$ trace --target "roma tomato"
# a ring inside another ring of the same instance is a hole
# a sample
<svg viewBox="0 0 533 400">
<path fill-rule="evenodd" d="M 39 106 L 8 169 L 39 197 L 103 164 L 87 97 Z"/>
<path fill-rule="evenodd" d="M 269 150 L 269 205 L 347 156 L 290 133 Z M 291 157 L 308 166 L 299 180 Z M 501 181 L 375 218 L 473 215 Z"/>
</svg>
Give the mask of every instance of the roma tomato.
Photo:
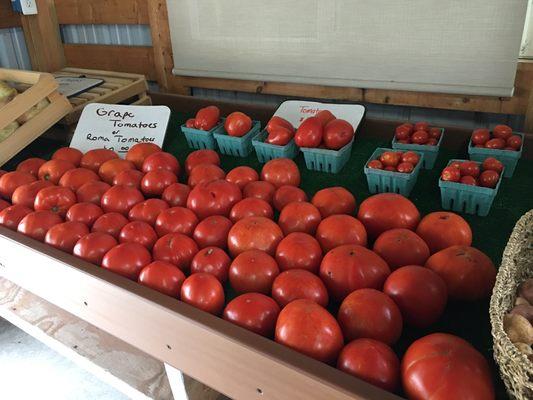
<svg viewBox="0 0 533 400">
<path fill-rule="evenodd" d="M 190 266 L 191 274 L 200 272 L 212 274 L 222 283 L 226 282 L 228 278 L 228 273 L 231 262 L 231 260 L 227 254 L 221 248 L 210 246 L 198 251 L 192 260 Z"/>
<path fill-rule="evenodd" d="M 478 183 L 477 179 L 471 176 L 466 175 L 466 176 L 461 177 L 460 182 L 462 184 L 477 186 L 478 184 Z"/>
<path fill-rule="evenodd" d="M 472 242 L 472 231 L 467 221 L 459 215 L 452 212 L 441 211 L 431 213 L 425 216 L 417 227 L 416 232 L 427 244 L 432 254 L 438 251 L 454 245 L 461 245 L 470 246 Z"/>
<path fill-rule="evenodd" d="M 420 158 L 419 154 L 413 151 L 405 151 L 401 156 L 400 162 L 405 163 L 410 163 L 414 166 L 415 166 L 419 163 Z"/>
<path fill-rule="evenodd" d="M 270 294 L 274 280 L 279 274 L 279 269 L 277 264 L 273 257 L 263 251 L 257 250 L 247 250 L 236 256 L 232 262 L 229 269 L 229 281 L 234 290 L 238 293 L 258 292 L 259 293 Z"/>
<path fill-rule="evenodd" d="M 115 238 L 107 233 L 98 232 L 94 232 L 86 235 L 79 239 L 75 245 L 73 251 L 74 255 L 86 261 L 94 264 L 100 266 L 103 258 L 106 253 L 118 244 Z"/>
<path fill-rule="evenodd" d="M 284 146 L 288 144 L 292 140 L 294 136 L 294 132 L 286 128 L 279 126 L 270 129 L 268 135 L 264 141 L 266 143 L 280 146 Z"/>
<path fill-rule="evenodd" d="M 445 167 L 441 173 L 441 178 L 443 181 L 458 182 L 460 181 L 461 177 L 461 173 L 459 168 L 450 165 L 450 166 Z"/>
<path fill-rule="evenodd" d="M 83 154 L 80 150 L 74 148 L 68 147 L 62 147 L 54 152 L 51 158 L 54 159 L 59 159 L 69 161 L 77 167 L 79 168 Z"/>
<path fill-rule="evenodd" d="M 337 319 L 346 340 L 351 340 L 361 338 L 368 338 L 377 340 L 389 345 L 394 344 L 399 338 L 401 334 L 403 325 L 403 320 L 399 308 L 391 298 L 382 292 L 374 289 L 366 288 L 354 291 L 345 298 L 340 306 Z"/>
<path fill-rule="evenodd" d="M 384 151 L 379 157 L 379 161 L 386 167 L 392 167 L 396 168 L 401 159 L 402 154 L 400 152 L 394 151 Z"/>
<path fill-rule="evenodd" d="M 143 163 L 142 167 L 142 171 L 145 173 L 156 170 L 162 169 L 170 171 L 177 176 L 179 176 L 180 170 L 180 165 L 177 159 L 172 154 L 165 152 L 158 152 L 150 155 L 146 157 Z"/>
<path fill-rule="evenodd" d="M 17 231 L 38 241 L 44 241 L 47 231 L 54 226 L 63 222 L 62 218 L 56 213 L 49 211 L 34 211 L 24 216 L 18 225 Z M 9 210 L 9 208 L 5 210 L 3 211 Z"/>
<path fill-rule="evenodd" d="M 250 182 L 245 185 L 242 191 L 243 198 L 256 198 L 264 200 L 271 205 L 276 191 L 276 187 L 269 182 L 263 181 L 253 181 L 255 182 Z"/>
<path fill-rule="evenodd" d="M 44 242 L 49 245 L 65 252 L 72 253 L 74 247 L 79 239 L 89 234 L 89 228 L 84 224 L 80 222 L 68 221 L 52 226 L 47 232 L 45 236 Z"/>
<path fill-rule="evenodd" d="M 34 182 L 17 187 L 13 193 L 11 199 L 12 204 L 15 205 L 17 204 L 27 206 L 25 207 L 33 208 L 34 202 L 38 192 L 42 189 L 48 187 L 55 186 L 49 181 L 45 181 L 39 180 Z"/>
<path fill-rule="evenodd" d="M 438 274 L 427 268 L 415 265 L 409 265 L 400 268 L 392 272 L 385 282 L 383 292 L 392 298 L 399 308 L 406 323 L 417 328 L 425 328 L 438 321 L 444 311 L 447 301 L 447 291 L 446 284 Z"/>
<path fill-rule="evenodd" d="M 139 275 L 139 283 L 145 286 L 149 287 L 162 293 L 175 298 L 179 298 L 182 285 L 186 278 L 183 272 L 178 268 L 172 264 L 162 261 L 153 261 L 142 269 Z"/>
<path fill-rule="evenodd" d="M 408 265 L 423 265 L 430 256 L 430 250 L 428 246 L 420 236 L 408 229 L 400 229 L 396 228 L 383 232 L 376 240 L 372 249 L 387 262 L 391 270 L 395 270 L 400 267 Z"/>
<path fill-rule="evenodd" d="M 208 131 L 215 127 L 218 123 L 220 119 L 220 111 L 218 107 L 212 105 L 200 109 L 197 113 L 194 120 L 195 121 L 194 126 L 197 129 Z"/>
<path fill-rule="evenodd" d="M 413 131 L 415 131 L 415 132 L 420 130 L 425 131 L 427 132 L 429 129 L 429 123 L 424 121 L 420 121 L 422 122 L 417 122 L 414 124 Z"/>
<path fill-rule="evenodd" d="M 330 187 L 317 191 L 310 202 L 319 209 L 322 219 L 335 214 L 354 214 L 356 205 L 355 196 L 343 187 Z"/>
<path fill-rule="evenodd" d="M 128 214 L 128 218 L 132 221 L 142 221 L 147 223 L 153 226 L 155 223 L 157 218 L 161 212 L 169 208 L 168 204 L 164 201 L 160 199 L 149 199 L 137 204 L 131 208 Z"/>
<path fill-rule="evenodd" d="M 203 311 L 219 316 L 223 309 L 225 300 L 223 288 L 221 284 L 213 275 L 205 273 L 197 273 L 186 278 L 181 287 L 181 300 Z"/>
<path fill-rule="evenodd" d="M 171 207 L 186 207 L 187 203 L 187 199 L 191 190 L 189 186 L 181 183 L 175 183 L 167 187 L 166 187 L 161 196 L 162 200 L 166 201 Z"/>
<path fill-rule="evenodd" d="M 181 233 L 191 237 L 194 230 L 199 221 L 194 212 L 186 208 L 180 207 L 171 207 L 160 212 L 155 222 L 155 229 L 158 235 L 161 236 L 171 233 Z"/>
<path fill-rule="evenodd" d="M 207 183 L 213 181 L 219 180 L 225 178 L 225 173 L 219 166 L 212 164 L 199 164 L 190 172 L 188 180 L 188 184 L 191 188 L 201 183 Z"/>
<path fill-rule="evenodd" d="M 309 148 L 318 147 L 322 141 L 323 133 L 324 128 L 323 127 L 322 120 L 316 117 L 309 117 L 303 121 L 296 131 L 294 138 L 295 142 L 298 147 L 304 147 Z"/>
<path fill-rule="evenodd" d="M 275 279 L 272 286 L 272 297 L 282 308 L 291 302 L 298 299 L 310 299 L 325 308 L 329 301 L 328 293 L 324 284 L 318 276 L 306 270 L 298 269 L 290 269 L 279 274 Z"/>
<path fill-rule="evenodd" d="M 104 182 L 99 181 L 97 182 L 90 182 L 83 185 L 76 191 L 76 195 L 79 202 L 90 202 L 100 206 L 101 202 L 101 198 L 105 192 L 111 188 L 111 186 Z"/>
<path fill-rule="evenodd" d="M 285 185 L 299 186 L 301 181 L 299 169 L 293 160 L 286 158 L 277 158 L 267 162 L 263 167 L 261 173 L 261 179 L 271 183 L 278 188 Z"/>
<path fill-rule="evenodd" d="M 348 215 L 338 214 L 336 215 L 332 215 L 322 220 L 318 226 L 316 232 L 316 238 L 320 244 L 324 252 L 327 252 L 336 247 L 346 244 L 354 244 L 366 247 L 367 243 L 367 234 L 365 228 L 361 222 L 355 218 Z"/>
<path fill-rule="evenodd" d="M 112 187 L 103 194 L 101 198 L 101 206 L 105 213 L 113 212 L 117 212 L 126 216 L 134 205 L 143 201 L 144 201 L 144 197 L 140 191 L 130 186 L 118 185 Z"/>
<path fill-rule="evenodd" d="M 211 164 L 215 165 L 220 166 L 220 158 L 217 152 L 213 150 L 209 149 L 200 149 L 202 150 L 197 150 L 190 153 L 187 157 L 185 163 L 185 169 L 187 174 L 191 174 L 190 173 L 194 167 L 200 164 Z"/>
<path fill-rule="evenodd" d="M 145 158 L 154 153 L 160 152 L 162 151 L 161 147 L 156 144 L 152 143 L 137 143 L 129 149 L 126 155 L 125 159 L 133 163 L 138 170 L 142 169 L 143 161 L 144 163 Z"/>
<path fill-rule="evenodd" d="M 496 187 L 500 178 L 500 176 L 497 171 L 488 170 L 482 172 L 479 177 L 479 185 L 483 187 L 494 188 Z"/>
<path fill-rule="evenodd" d="M 74 164 L 64 160 L 57 159 L 48 161 L 42 165 L 39 169 L 38 174 L 38 178 L 42 180 L 48 180 L 57 185 L 64 174 L 68 171 L 76 168 Z"/>
<path fill-rule="evenodd" d="M 429 139 L 429 134 L 427 131 L 423 130 L 417 130 L 412 134 L 411 139 L 412 143 L 422 145 L 427 143 Z"/>
<path fill-rule="evenodd" d="M 29 173 L 35 177 L 36 179 L 38 176 L 38 171 L 41 166 L 47 161 L 41 158 L 28 158 L 17 165 L 16 171 Z"/>
<path fill-rule="evenodd" d="M 11 200 L 14 191 L 19 187 L 36 181 L 36 178 L 31 174 L 27 172 L 16 171 L 12 171 L 4 174 L 0 177 L 0 196 L 8 200 Z"/>
<path fill-rule="evenodd" d="M 112 236 L 117 239 L 122 228 L 129 222 L 127 218 L 122 214 L 114 212 L 104 214 L 97 219 L 94 223 L 92 227 L 92 232 L 97 232 L 106 233 Z"/>
<path fill-rule="evenodd" d="M 158 238 L 157 234 L 151 226 L 145 222 L 141 221 L 133 221 L 125 225 L 121 230 L 119 234 L 119 243 L 136 243 L 140 244 L 150 250 L 151 250 Z"/>
<path fill-rule="evenodd" d="M 49 210 L 60 215 L 60 216 L 64 218 L 69 208 L 77 202 L 76 194 L 70 189 L 63 187 L 51 186 L 53 187 L 47 187 L 40 190 L 35 197 L 34 206 L 35 211 L 42 211 Z"/>
<path fill-rule="evenodd" d="M 90 229 L 94 223 L 99 217 L 103 215 L 102 209 L 98 206 L 92 203 L 76 203 L 69 208 L 66 214 L 66 221 L 79 222 L 86 224 Z"/>
<path fill-rule="evenodd" d="M 273 204 L 275 208 L 280 213 L 284 207 L 288 204 L 294 202 L 307 202 L 308 200 L 306 193 L 301 189 L 297 187 L 289 185 L 284 185 L 277 188 L 273 196 Z"/>
<path fill-rule="evenodd" d="M 480 171 L 479 164 L 475 162 L 471 161 L 466 161 L 461 163 L 460 168 L 461 176 L 471 176 L 475 178 L 479 176 Z"/>
<path fill-rule="evenodd" d="M 334 150 L 339 150 L 350 142 L 354 136 L 354 130 L 351 124 L 345 120 L 339 119 L 334 119 L 325 125 L 323 133 L 323 141 L 326 148 Z"/>
<path fill-rule="evenodd" d="M 102 260 L 102 267 L 125 277 L 129 279 L 137 281 L 141 270 L 152 261 L 150 253 L 145 247 L 137 243 L 129 242 L 131 243 L 123 243 L 114 247 L 105 254 Z"/>
<path fill-rule="evenodd" d="M 397 167 L 397 171 L 401 173 L 411 173 L 414 169 L 414 165 L 410 163 L 406 162 L 401 162 Z"/>
<path fill-rule="evenodd" d="M 325 126 L 330 122 L 336 119 L 336 118 L 333 113 L 328 110 L 321 110 L 314 116 L 317 118 L 321 121 L 323 126 Z"/>
<path fill-rule="evenodd" d="M 129 161 L 121 159 L 112 159 L 103 163 L 98 170 L 98 174 L 103 181 L 109 184 L 113 184 L 114 179 L 120 172 L 131 170 L 135 170 L 135 167 L 133 163 Z"/>
<path fill-rule="evenodd" d="M 227 116 L 224 125 L 225 130 L 229 136 L 242 137 L 250 131 L 252 127 L 252 119 L 244 113 L 240 112 L 233 112 Z"/>
<path fill-rule="evenodd" d="M 31 208 L 21 205 L 12 205 L 0 211 L 0 225 L 12 230 L 16 231 L 19 224 L 24 217 L 32 212 Z"/>
<path fill-rule="evenodd" d="M 141 191 L 147 196 L 161 196 L 165 189 L 171 185 L 178 182 L 178 177 L 171 172 L 167 170 L 155 170 L 145 174 L 141 181 Z"/>
<path fill-rule="evenodd" d="M 253 332 L 266 337 L 272 337 L 274 333 L 276 322 L 280 311 L 279 307 L 275 301 L 269 297 L 259 293 L 247 293 L 239 296 L 228 303 L 223 312 L 223 318 L 226 320 Z"/>
<path fill-rule="evenodd" d="M 489 139 L 490 141 L 490 131 L 487 129 L 477 129 L 473 131 L 471 138 L 472 143 L 475 145 L 484 145 Z"/>
<path fill-rule="evenodd" d="M 400 125 L 395 128 L 395 135 L 396 139 L 400 140 L 404 140 L 409 138 L 413 131 L 413 125 L 411 124 L 405 123 Z"/>
<path fill-rule="evenodd" d="M 236 256 L 245 251 L 254 249 L 264 251 L 273 256 L 277 246 L 283 237 L 282 229 L 276 223 L 269 219 L 264 217 L 248 217 L 238 221 L 233 225 L 228 234 L 228 248 L 232 256 Z"/>
<path fill-rule="evenodd" d="M 320 266 L 320 276 L 328 289 L 329 295 L 337 301 L 341 301 L 349 294 L 355 290 L 365 288 L 381 289 L 386 279 L 390 274 L 390 270 L 386 262 L 374 252 L 359 245 L 343 245 L 330 250 L 324 257 Z"/>
<path fill-rule="evenodd" d="M 507 140 L 512 134 L 512 128 L 506 125 L 496 125 L 493 129 L 493 137 L 503 139 L 503 140 Z"/>
<path fill-rule="evenodd" d="M 517 151 L 520 150 L 520 149 L 522 145 L 522 138 L 518 135 L 511 135 L 506 141 L 506 145 L 507 147 L 511 147 L 512 149 Z"/>
<path fill-rule="evenodd" d="M 200 248 L 205 248 L 211 246 L 213 246 L 225 249 L 227 245 L 228 234 L 233 224 L 227 217 L 217 215 L 208 217 L 198 223 L 193 233 L 193 237 Z"/>
<path fill-rule="evenodd" d="M 368 168 L 377 169 L 383 169 L 384 167 L 381 161 L 379 160 L 371 160 L 367 165 Z"/>
<path fill-rule="evenodd" d="M 482 165 L 482 169 L 483 171 L 488 170 L 492 170 L 498 172 L 500 175 L 502 172 L 504 167 L 502 163 L 500 161 L 493 157 L 488 157 L 483 161 Z"/>
<path fill-rule="evenodd" d="M 193 118 L 191 118 L 186 120 L 185 125 L 188 128 L 195 128 L 195 119 Z"/>
<path fill-rule="evenodd" d="M 295 129 L 291 123 L 285 119 L 281 117 L 277 116 L 274 115 L 268 122 L 266 126 L 266 131 L 270 133 L 274 128 L 281 127 L 286 129 L 293 133 Z"/>
<path fill-rule="evenodd" d="M 299 299 L 290 303 L 282 309 L 278 317 L 275 332 L 275 341 L 293 349 L 308 356 L 323 362 L 331 364 L 335 362 L 339 353 L 343 346 L 343 338 L 341 330 L 335 318 L 325 309 L 313 301 L 306 299 Z"/>
<path fill-rule="evenodd" d="M 486 148 L 497 149 L 503 149 L 506 145 L 506 144 L 505 140 L 498 138 L 493 138 L 486 142 L 485 145 Z"/>
<path fill-rule="evenodd" d="M 118 158 L 118 154 L 111 150 L 102 148 L 100 149 L 96 149 L 90 150 L 83 155 L 80 161 L 80 166 L 91 170 L 97 172 L 102 164 L 109 160 Z"/>
<path fill-rule="evenodd" d="M 441 128 L 435 127 L 431 127 L 429 130 L 429 138 L 432 139 L 439 140 L 442 133 L 442 132 Z"/>
<path fill-rule="evenodd" d="M 228 216 L 232 207 L 242 199 L 242 194 L 238 186 L 224 180 L 218 180 L 210 182 L 199 184 L 192 189 L 187 200 L 187 207 L 194 212 L 201 219 L 214 215 L 219 215 Z"/>
<path fill-rule="evenodd" d="M 130 169 L 131 170 L 126 170 L 118 173 L 113 179 L 112 185 L 121 185 L 130 186 L 140 190 L 142 180 L 145 175 L 144 173 L 138 170 Z"/>
<path fill-rule="evenodd" d="M 310 203 L 306 202 L 293 202 L 286 205 L 281 211 L 278 222 L 284 234 L 286 235 L 293 232 L 302 232 L 314 235 L 321 220 L 321 215 L 317 207 Z"/>
<path fill-rule="evenodd" d="M 67 171 L 63 175 L 59 181 L 59 185 L 70 189 L 75 192 L 85 184 L 91 182 L 95 182 L 100 181 L 99 177 L 94 171 L 84 168 L 76 168 Z"/>
<path fill-rule="evenodd" d="M 198 247 L 194 241 L 188 236 L 178 233 L 170 233 L 158 239 L 153 248 L 152 252 L 154 260 L 165 261 L 175 265 L 182 270 L 188 270 L 191 262 L 193 258 L 198 251 Z"/>
<path fill-rule="evenodd" d="M 230 220 L 234 223 L 241 219 L 248 217 L 259 216 L 265 217 L 271 219 L 273 218 L 273 210 L 269 203 L 263 200 L 255 198 L 245 198 L 233 206 L 230 212 Z"/>
<path fill-rule="evenodd" d="M 305 233 L 297 232 L 291 233 L 281 240 L 276 249 L 276 260 L 281 271 L 285 271 L 291 269 L 303 269 L 314 273 L 318 273 L 321 260 L 322 260 L 322 250 L 317 240 L 313 237 Z"/>
<path fill-rule="evenodd" d="M 259 174 L 253 168 L 246 166 L 240 166 L 235 168 L 228 172 L 228 173 L 225 177 L 226 180 L 235 184 L 242 190 L 248 183 L 260 180 L 259 179 Z"/>
</svg>

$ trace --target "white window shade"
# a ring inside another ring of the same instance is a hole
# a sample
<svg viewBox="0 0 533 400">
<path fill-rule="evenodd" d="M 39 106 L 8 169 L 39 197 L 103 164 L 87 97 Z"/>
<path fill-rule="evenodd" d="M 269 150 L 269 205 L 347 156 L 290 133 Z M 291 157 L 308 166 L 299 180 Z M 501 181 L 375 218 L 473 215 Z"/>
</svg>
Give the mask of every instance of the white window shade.
<svg viewBox="0 0 533 400">
<path fill-rule="evenodd" d="M 254 0 L 167 0 L 174 60 L 174 73 L 179 75 L 303 83 L 354 87 L 504 96 L 512 94 L 527 5 L 526 0 Z"/>
</svg>

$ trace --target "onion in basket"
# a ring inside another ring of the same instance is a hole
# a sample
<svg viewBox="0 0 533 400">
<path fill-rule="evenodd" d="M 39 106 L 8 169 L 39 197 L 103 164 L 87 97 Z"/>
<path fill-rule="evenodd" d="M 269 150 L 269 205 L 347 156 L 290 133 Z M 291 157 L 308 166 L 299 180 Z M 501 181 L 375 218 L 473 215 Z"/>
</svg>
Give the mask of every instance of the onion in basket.
<svg viewBox="0 0 533 400">
<path fill-rule="evenodd" d="M 21 125 L 27 122 L 41 112 L 49 103 L 49 101 L 45 98 L 32 107 L 18 118 L 17 121 Z"/>
<path fill-rule="evenodd" d="M 1 80 L 0 81 L 0 107 L 1 107 L 6 104 L 10 101 L 17 95 L 17 91 L 5 82 Z"/>
<path fill-rule="evenodd" d="M 8 137 L 20 126 L 16 121 L 14 121 L 2 129 L 0 129 L 0 142 L 4 141 Z"/>
</svg>

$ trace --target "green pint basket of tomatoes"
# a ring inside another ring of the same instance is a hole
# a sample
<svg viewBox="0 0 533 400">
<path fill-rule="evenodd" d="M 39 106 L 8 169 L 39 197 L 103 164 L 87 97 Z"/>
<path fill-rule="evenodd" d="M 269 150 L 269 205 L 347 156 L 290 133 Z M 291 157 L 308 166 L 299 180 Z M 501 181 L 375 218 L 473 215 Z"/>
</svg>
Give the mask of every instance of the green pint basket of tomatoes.
<svg viewBox="0 0 533 400">
<path fill-rule="evenodd" d="M 394 136 L 392 142 L 392 148 L 396 150 L 421 152 L 424 154 L 423 165 L 424 169 L 432 169 L 436 161 L 438 154 L 444 135 L 444 128 L 430 127 L 427 122 L 418 122 L 414 124 L 405 123 L 396 127 Z"/>
<path fill-rule="evenodd" d="M 190 148 L 197 149 L 216 149 L 216 141 L 213 135 L 216 129 L 221 125 L 220 120 L 220 110 L 215 106 L 208 106 L 199 110 L 194 118 L 189 119 L 180 127 L 185 137 Z"/>
<path fill-rule="evenodd" d="M 252 141 L 253 137 L 261 130 L 261 125 L 259 121 L 252 121 L 250 117 L 240 112 L 235 112 L 230 114 L 227 118 L 223 118 L 223 123 L 215 129 L 213 135 L 222 154 L 241 157 L 246 157 L 253 151 Z"/>
<path fill-rule="evenodd" d="M 277 158 L 288 158 L 292 159 L 296 157 L 299 151 L 298 147 L 295 145 L 294 140 L 290 140 L 286 145 L 278 145 L 265 142 L 269 134 L 265 129 L 257 135 L 252 139 L 252 144 L 255 150 L 259 162 L 264 163 L 270 160 Z"/>
</svg>

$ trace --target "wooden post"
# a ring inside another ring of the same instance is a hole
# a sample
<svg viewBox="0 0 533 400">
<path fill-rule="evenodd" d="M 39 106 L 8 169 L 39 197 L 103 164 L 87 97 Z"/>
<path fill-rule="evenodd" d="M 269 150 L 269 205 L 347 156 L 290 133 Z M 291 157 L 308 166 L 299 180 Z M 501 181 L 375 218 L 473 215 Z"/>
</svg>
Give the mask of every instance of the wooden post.
<svg viewBox="0 0 533 400">
<path fill-rule="evenodd" d="M 533 133 L 533 78 L 530 82 L 529 87 L 529 97 L 527 103 L 525 116 L 524 131 L 526 133 Z"/>
<path fill-rule="evenodd" d="M 65 59 L 62 41 L 60 35 L 59 26 L 55 7 L 54 0 L 36 0 L 38 12 L 37 15 L 22 16 L 21 21 L 32 66 L 35 71 L 54 72 L 61 69 L 65 66 Z"/>
</svg>

